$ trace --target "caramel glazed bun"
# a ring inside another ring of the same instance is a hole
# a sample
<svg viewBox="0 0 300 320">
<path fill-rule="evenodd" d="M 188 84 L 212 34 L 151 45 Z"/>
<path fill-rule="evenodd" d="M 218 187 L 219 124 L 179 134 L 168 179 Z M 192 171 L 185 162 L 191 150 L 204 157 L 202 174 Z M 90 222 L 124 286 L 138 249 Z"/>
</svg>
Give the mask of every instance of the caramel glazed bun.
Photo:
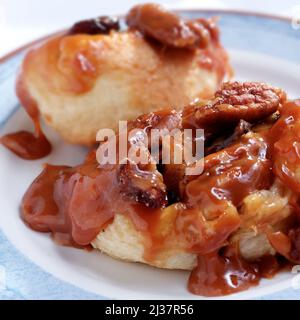
<svg viewBox="0 0 300 320">
<path fill-rule="evenodd" d="M 266 224 L 273 231 L 285 230 L 290 223 L 292 211 L 289 205 L 289 200 L 292 196 L 291 192 L 276 178 L 271 185 L 262 188 L 255 185 L 255 177 L 253 177 L 253 190 L 243 198 L 239 208 L 228 200 L 222 216 L 228 215 L 229 220 L 236 218 L 240 219 L 239 226 L 228 238 L 225 245 L 237 245 L 241 257 L 247 261 L 255 261 L 265 256 L 274 256 L 276 251 L 269 242 L 265 228 Z M 160 234 L 170 238 L 159 251 L 153 259 L 145 259 L 147 237 L 143 232 L 138 231 L 129 217 L 121 213 L 116 213 L 113 222 L 100 232 L 91 243 L 93 247 L 115 258 L 128 261 L 145 263 L 156 267 L 170 269 L 192 270 L 197 264 L 197 254 L 191 253 L 184 249 L 183 238 L 179 235 L 171 235 L 175 228 L 176 221 L 179 215 L 186 210 L 185 204 L 178 202 L 163 209 L 157 229 Z M 224 83 L 220 90 L 216 92 L 214 99 L 198 107 L 194 105 L 189 106 L 184 109 L 182 115 L 181 125 L 190 127 L 192 122 L 203 127 L 205 123 L 213 123 L 215 130 L 219 130 L 220 125 L 240 122 L 246 120 L 254 124 L 273 115 L 286 99 L 285 93 L 279 89 L 273 88 L 261 83 L 243 83 Z M 221 169 L 224 160 L 231 154 L 231 149 L 236 150 L 246 145 L 253 139 L 255 145 L 260 139 L 260 132 L 267 131 L 271 124 L 264 124 L 236 130 L 229 139 L 221 139 L 221 145 L 218 140 L 211 147 L 206 149 L 205 170 L 214 165 L 218 171 L 217 159 L 222 159 L 219 165 Z M 163 177 L 166 188 L 174 187 L 174 184 L 183 184 L 186 194 L 194 181 L 189 181 L 183 176 L 181 165 L 165 165 Z M 218 218 L 210 219 L 215 206 L 207 203 L 200 210 L 198 214 L 205 216 L 205 225 L 202 237 L 204 238 L 217 232 L 222 233 L 221 229 L 217 231 L 219 221 L 221 226 L 222 215 Z M 209 184 L 204 178 L 203 182 L 205 192 L 210 192 L 208 186 L 219 184 L 220 189 L 227 184 L 231 169 L 220 174 L 214 173 L 208 178 Z M 135 174 L 129 170 L 126 174 L 126 184 L 123 180 L 123 193 L 132 194 Z M 149 118 L 154 119 L 153 114 L 140 116 L 132 126 L 143 123 L 149 127 Z M 174 119 L 166 120 L 162 117 L 154 126 L 160 127 L 161 123 L 165 126 L 165 121 L 178 124 Z M 153 199 L 159 198 L 155 192 L 151 203 L 144 203 L 148 206 L 160 206 L 160 200 L 155 204 Z M 149 196 L 139 197 L 139 201 L 146 202 Z M 238 168 L 239 164 L 233 160 L 232 166 Z M 197 183 L 197 179 L 201 179 L 201 175 L 192 179 Z M 263 179 L 263 170 L 259 175 Z M 257 165 L 261 160 L 255 160 Z M 145 187 L 141 192 L 147 192 Z M 135 190 L 137 196 L 139 191 Z M 213 180 L 218 178 L 218 182 Z"/>
<path fill-rule="evenodd" d="M 126 17 L 127 29 L 120 30 L 118 20 L 106 17 L 78 22 L 66 33 L 52 38 L 29 52 L 24 60 L 17 84 L 17 94 L 21 102 L 29 114 L 33 104 L 37 106 L 39 112 L 45 122 L 61 135 L 66 142 L 88 145 L 95 143 L 96 132 L 101 128 L 117 128 L 119 120 L 131 120 L 142 114 L 171 106 L 176 109 L 185 105 L 197 98 L 207 98 L 213 95 L 230 69 L 228 63 L 228 57 L 220 42 L 216 19 L 184 20 L 157 5 L 147 4 L 134 7 Z"/>
<path fill-rule="evenodd" d="M 208 174 L 189 177 L 184 174 L 185 165 L 165 165 L 162 175 L 154 165 L 144 168 L 138 168 L 128 165 L 116 165 L 112 170 L 103 168 L 99 171 L 97 163 L 87 161 L 87 167 L 67 168 L 46 167 L 44 172 L 35 181 L 24 197 L 22 205 L 23 219 L 33 228 L 40 231 L 53 231 L 54 218 L 51 205 L 50 210 L 52 217 L 50 224 L 44 223 L 49 215 L 44 207 L 40 205 L 41 194 L 45 191 L 44 179 L 49 175 L 51 180 L 60 172 L 53 190 L 50 182 L 50 194 L 58 196 L 55 202 L 61 206 L 58 213 L 59 231 L 62 232 L 63 211 L 71 219 L 73 227 L 70 233 L 77 243 L 84 244 L 91 243 L 93 247 L 117 259 L 145 263 L 161 268 L 191 270 L 197 265 L 197 254 L 186 249 L 193 241 L 204 250 L 212 249 L 215 239 L 222 246 L 237 244 L 241 256 L 250 262 L 266 255 L 275 255 L 276 251 L 270 243 L 266 231 L 274 232 L 285 230 L 289 224 L 292 212 L 289 202 L 294 194 L 277 178 L 271 179 L 265 134 L 277 119 L 276 115 L 286 100 L 285 92 L 261 83 L 238 83 L 224 83 L 213 99 L 202 104 L 186 106 L 181 113 L 174 110 L 152 113 L 141 116 L 129 124 L 134 128 L 180 128 L 198 126 L 209 130 L 208 139 L 213 136 L 215 140 L 206 147 L 204 168 Z M 148 234 L 137 228 L 132 218 L 124 213 L 132 203 L 141 205 L 145 214 L 145 220 L 155 216 L 155 209 L 161 210 L 155 225 L 155 233 L 164 239 L 162 246 L 150 260 L 145 254 L 149 245 Z M 196 194 L 212 194 L 213 187 L 218 186 L 228 192 L 229 198 L 203 202 Z M 68 195 L 68 182 L 75 184 L 71 177 L 88 171 L 88 180 L 79 179 L 76 191 Z M 181 199 L 166 204 L 166 190 L 176 191 L 176 186 L 180 186 Z M 237 127 L 229 137 L 222 135 L 218 138 L 220 127 Z M 110 222 L 103 227 L 103 219 L 99 222 L 101 215 L 108 215 L 106 220 Z M 192 224 L 196 221 L 200 224 L 194 231 Z M 233 187 L 227 182 L 235 176 Z M 185 225 L 192 229 L 181 232 Z M 89 172 L 94 165 L 96 173 Z M 92 231 L 87 238 L 87 229 Z M 189 211 L 194 206 L 197 210 Z M 97 208 L 102 208 L 100 215 Z M 80 201 L 76 200 L 75 192 Z"/>
</svg>

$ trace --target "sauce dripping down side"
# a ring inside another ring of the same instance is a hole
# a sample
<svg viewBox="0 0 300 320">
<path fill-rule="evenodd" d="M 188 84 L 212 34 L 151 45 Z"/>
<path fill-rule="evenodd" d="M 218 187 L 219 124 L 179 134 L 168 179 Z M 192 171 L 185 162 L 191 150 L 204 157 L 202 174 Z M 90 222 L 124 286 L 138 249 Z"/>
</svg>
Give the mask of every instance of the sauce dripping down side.
<svg viewBox="0 0 300 320">
<path fill-rule="evenodd" d="M 42 158 L 46 156 L 50 153 L 52 148 L 50 142 L 48 141 L 41 128 L 39 120 L 39 113 L 38 108 L 35 101 L 29 94 L 26 88 L 22 77 L 19 77 L 16 86 L 17 95 L 19 98 L 21 103 L 24 107 L 27 113 L 33 121 L 35 128 L 35 132 L 33 133 L 25 131 L 21 131 L 14 133 L 7 134 L 0 138 L 0 143 L 10 150 L 15 154 L 20 157 L 27 160 L 33 160 Z"/>
<path fill-rule="evenodd" d="M 107 225 L 112 222 L 116 212 L 121 212 L 131 217 L 133 223 L 137 229 L 145 233 L 150 232 L 151 226 L 155 221 L 155 217 L 159 216 L 160 210 L 148 209 L 142 205 L 123 199 L 118 185 L 117 172 L 114 165 L 99 166 L 94 156 L 89 156 L 85 163 L 79 166 L 75 167 L 56 166 L 46 165 L 43 171 L 35 180 L 25 194 L 22 201 L 21 210 L 22 218 L 32 229 L 43 232 L 51 232 L 54 238 L 58 243 L 71 246 L 84 247 L 89 245 L 96 237 L 101 230 L 104 230 Z"/>
<path fill-rule="evenodd" d="M 184 203 L 179 203 L 163 208 L 148 208 L 144 205 L 122 197 L 118 177 L 118 170 L 115 165 L 100 166 L 95 159 L 95 154 L 91 153 L 84 164 L 73 168 L 68 167 L 47 165 L 42 173 L 32 184 L 24 196 L 21 209 L 23 218 L 30 227 L 41 232 L 51 232 L 54 238 L 59 244 L 81 247 L 88 247 L 101 230 L 105 229 L 113 220 L 116 213 L 120 212 L 130 218 L 136 228 L 146 236 L 144 259 L 150 262 L 154 260 L 166 243 L 173 243 L 173 239 L 177 240 L 185 251 L 198 255 L 198 265 L 192 273 L 189 282 L 189 288 L 191 292 L 208 296 L 233 293 L 257 284 L 264 274 L 257 269 L 256 265 L 248 264 L 235 253 L 223 255 L 218 252 L 225 245 L 228 238 L 240 225 L 240 218 L 236 210 L 226 201 L 226 197 L 236 203 L 240 203 L 239 196 L 243 190 L 240 186 L 247 186 L 246 191 L 251 186 L 258 188 L 263 187 L 262 180 L 268 180 L 268 160 L 265 160 L 267 146 L 264 140 L 249 138 L 245 144 L 248 166 L 245 169 L 250 176 L 246 180 L 240 174 L 241 180 L 229 185 L 225 184 L 221 185 L 225 189 L 225 198 L 220 199 L 213 197 L 213 210 L 219 217 L 205 217 L 201 212 L 197 189 L 203 182 L 200 175 L 198 183 L 189 185 L 189 202 L 195 204 L 189 210 Z M 232 168 L 239 167 L 241 163 L 239 158 L 245 151 L 240 145 L 236 145 L 228 149 L 230 156 L 225 171 L 223 164 L 215 161 L 206 164 L 223 171 L 223 177 L 228 171 L 229 177 Z M 214 185 L 206 184 L 205 190 L 201 190 L 202 195 L 210 196 Z M 256 161 L 267 164 L 255 166 Z M 260 173 L 261 179 L 257 179 L 257 169 Z M 251 180 L 250 175 L 254 177 L 255 183 Z M 253 164 L 256 170 L 252 170 Z"/>
<path fill-rule="evenodd" d="M 192 272 L 189 279 L 188 286 L 189 290 L 197 295 L 212 296 L 218 296 L 231 294 L 248 289 L 249 288 L 258 285 L 261 278 L 270 279 L 275 276 L 277 272 L 284 270 L 290 267 L 290 264 L 282 259 L 278 256 L 265 256 L 257 260 L 258 261 L 249 262 L 240 257 L 237 251 L 237 247 L 229 246 L 224 253 L 215 252 L 202 256 L 198 256 L 198 262 L 197 266 Z"/>
<path fill-rule="evenodd" d="M 207 255 L 198 257 L 198 265 L 191 273 L 188 286 L 190 291 L 198 295 L 213 296 L 218 296 L 231 294 L 248 288 L 259 283 L 260 277 L 258 270 L 253 266 L 244 262 L 243 260 L 235 256 L 225 257 L 218 255 L 218 253 L 212 253 Z"/>
<path fill-rule="evenodd" d="M 120 213 L 130 218 L 137 230 L 143 233 L 149 241 L 145 246 L 144 260 L 151 263 L 165 246 L 178 244 L 184 252 L 192 253 L 198 255 L 198 265 L 193 271 L 189 280 L 189 289 L 194 293 L 208 296 L 235 293 L 257 284 L 262 277 L 270 278 L 281 269 L 281 263 L 277 256 L 265 256 L 254 262 L 245 262 L 229 238 L 240 227 L 243 218 L 238 209 L 246 196 L 258 190 L 270 189 L 275 175 L 289 186 L 290 181 L 280 174 L 279 166 L 274 168 L 274 163 L 287 165 L 293 173 L 297 168 L 296 153 L 290 153 L 290 142 L 294 147 L 291 132 L 295 127 L 291 126 L 289 131 L 279 132 L 276 139 L 288 141 L 287 145 L 276 144 L 272 139 L 277 136 L 274 131 L 291 124 L 300 110 L 299 106 L 286 104 L 286 111 L 283 115 L 284 123 L 277 122 L 271 130 L 266 129 L 257 133 L 251 132 L 243 136 L 231 146 L 205 157 L 204 162 L 205 171 L 202 175 L 182 180 L 184 191 L 180 202 L 159 207 L 148 207 L 132 198 L 124 198 L 119 180 L 120 165 L 108 165 L 100 166 L 96 160 L 95 153 L 91 153 L 84 164 L 73 168 L 52 166 L 46 166 L 43 172 L 32 184 L 24 196 L 22 203 L 22 217 L 33 229 L 45 232 L 50 232 L 59 243 L 83 247 L 88 246 L 105 227 L 112 222 L 116 213 Z M 300 229 L 292 228 L 287 236 L 280 233 L 271 233 L 267 235 L 271 244 L 278 254 L 293 262 L 297 259 L 300 251 Z M 129 170 L 127 178 L 130 183 L 136 182 L 138 172 Z M 138 183 L 132 185 L 139 188 L 142 179 L 138 179 Z M 292 112 L 293 117 L 289 119 L 288 112 Z M 283 151 L 287 151 L 292 157 L 288 157 Z"/>
<path fill-rule="evenodd" d="M 87 164 L 76 168 L 46 165 L 42 174 L 38 176 L 26 193 L 23 198 L 21 210 L 23 218 L 30 227 L 38 231 L 45 232 L 51 232 L 55 240 L 59 243 L 65 245 L 81 247 L 88 245 L 95 238 L 98 233 L 113 217 L 112 208 L 109 207 L 110 203 L 106 197 L 106 193 L 98 188 L 106 184 L 108 179 L 114 179 L 109 169 L 97 179 L 97 168 L 91 166 Z M 102 214 L 98 214 L 100 210 Z"/>
<path fill-rule="evenodd" d="M 300 195 L 299 171 L 300 161 L 300 100 L 287 102 L 281 112 L 281 117 L 270 130 L 270 137 L 274 140 L 273 151 L 273 159 L 274 165 L 273 170 L 275 175 L 287 186 L 297 194 Z"/>
</svg>

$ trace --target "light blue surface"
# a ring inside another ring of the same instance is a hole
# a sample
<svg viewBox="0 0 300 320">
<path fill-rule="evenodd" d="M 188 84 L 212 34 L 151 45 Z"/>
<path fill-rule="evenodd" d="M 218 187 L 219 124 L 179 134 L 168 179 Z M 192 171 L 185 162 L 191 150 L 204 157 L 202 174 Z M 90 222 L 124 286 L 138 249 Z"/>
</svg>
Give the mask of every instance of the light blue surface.
<svg viewBox="0 0 300 320">
<path fill-rule="evenodd" d="M 43 270 L 30 261 L 14 247 L 10 243 L 4 235 L 0 231 L 0 266 L 5 267 L 5 278 L 6 284 L 3 290 L 0 289 L 0 300 L 3 299 L 99 299 L 104 298 L 85 291 L 58 279 Z"/>
<path fill-rule="evenodd" d="M 222 41 L 225 47 L 233 49 L 239 49 L 267 54 L 276 57 L 291 61 L 300 65 L 300 31 L 293 30 L 290 24 L 286 21 L 268 18 L 253 16 L 214 12 L 215 13 L 204 14 L 204 16 L 216 15 L 221 17 L 220 23 L 220 27 L 222 31 Z M 103 299 L 103 297 L 90 293 L 58 279 L 43 270 L 32 262 L 21 253 L 11 244 L 0 230 L 0 281 L 1 279 L 1 266 L 5 268 L 6 272 L 6 287 L 1 289 L 1 280 L 0 283 L 0 299 Z M 16 55 L 0 65 L 0 125 L 1 127 L 18 107 L 18 102 L 14 92 L 15 75 L 25 53 L 23 52 Z M 289 289 L 271 295 L 262 297 L 262 299 L 300 299 L 300 290 Z M 195 17 L 200 15 L 194 12 L 187 15 Z"/>
</svg>

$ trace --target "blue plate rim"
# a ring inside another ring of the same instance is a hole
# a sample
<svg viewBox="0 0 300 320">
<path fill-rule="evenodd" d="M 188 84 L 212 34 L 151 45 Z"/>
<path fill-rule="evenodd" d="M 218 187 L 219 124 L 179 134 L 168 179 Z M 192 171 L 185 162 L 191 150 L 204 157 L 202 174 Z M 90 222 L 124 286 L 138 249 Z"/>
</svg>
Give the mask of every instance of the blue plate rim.
<svg viewBox="0 0 300 320">
<path fill-rule="evenodd" d="M 221 14 L 229 14 L 247 16 L 251 16 L 273 20 L 277 20 L 289 23 L 291 23 L 293 18 L 280 15 L 271 14 L 254 11 L 250 11 L 230 9 L 231 10 L 223 9 L 212 9 L 190 8 L 187 9 L 181 8 L 179 9 L 173 9 L 171 10 L 179 14 L 198 13 L 203 13 L 214 14 L 212 13 Z M 0 64 L 4 63 L 11 58 L 19 53 L 44 41 L 48 39 L 63 33 L 68 29 L 66 28 L 59 30 L 38 38 L 23 45 L 18 47 L 15 49 L 7 53 L 0 57 Z M 124 17 L 124 14 L 118 14 L 117 17 Z"/>
</svg>

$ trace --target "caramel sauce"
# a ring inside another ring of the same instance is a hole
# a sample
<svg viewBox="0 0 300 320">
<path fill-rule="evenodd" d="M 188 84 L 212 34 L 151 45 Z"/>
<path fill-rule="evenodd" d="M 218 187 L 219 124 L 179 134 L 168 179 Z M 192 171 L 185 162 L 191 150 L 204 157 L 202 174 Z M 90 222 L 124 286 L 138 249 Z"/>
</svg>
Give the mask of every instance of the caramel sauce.
<svg viewBox="0 0 300 320">
<path fill-rule="evenodd" d="M 233 78 L 234 72 L 230 66 L 229 59 L 228 55 L 226 51 L 219 42 L 219 40 L 214 40 L 209 46 L 208 48 L 203 49 L 199 49 L 198 54 L 199 58 L 198 59 L 198 63 L 202 68 L 207 70 L 216 72 L 218 81 L 221 82 L 224 78 L 227 73 L 229 79 Z"/>
<path fill-rule="evenodd" d="M 242 137 L 239 143 L 227 148 L 225 152 L 221 151 L 210 155 L 205 158 L 204 169 L 204 173 L 196 179 L 188 183 L 185 190 L 187 201 L 191 206 L 206 207 L 208 208 L 225 200 L 230 201 L 236 206 L 240 206 L 242 201 L 247 195 L 256 190 L 267 189 L 270 187 L 272 181 L 271 168 L 271 163 L 267 156 L 268 144 L 266 140 L 261 137 L 255 139 Z"/>
<path fill-rule="evenodd" d="M 218 296 L 231 294 L 239 291 L 248 289 L 250 286 L 257 285 L 259 282 L 260 277 L 258 269 L 235 256 L 227 257 L 220 256 L 216 253 L 212 253 L 210 254 L 198 257 L 198 265 L 191 273 L 188 286 L 189 290 L 195 294 L 207 296 Z"/>
<path fill-rule="evenodd" d="M 296 217 L 298 221 L 296 222 L 299 226 L 299 205 L 300 185 L 299 181 L 300 150 L 300 100 L 288 101 L 281 110 L 281 116 L 278 121 L 274 124 L 269 133 L 271 141 L 272 150 L 273 172 L 281 181 L 285 185 L 295 194 L 291 196 L 290 204 L 294 211 Z M 280 231 L 267 234 L 269 240 L 272 245 L 280 254 L 293 263 L 300 263 L 300 243 L 298 235 L 299 227 L 290 228 L 288 235 Z"/>
<path fill-rule="evenodd" d="M 72 245 L 75 243 L 79 246 L 86 246 L 96 237 L 98 233 L 108 225 L 113 219 L 116 212 L 121 212 L 131 217 L 132 221 L 137 229 L 144 232 L 151 232 L 151 227 L 154 223 L 154 217 L 159 215 L 160 210 L 155 211 L 148 208 L 122 198 L 118 185 L 116 171 L 114 165 L 99 166 L 94 157 L 93 161 L 89 159 L 85 164 L 73 168 L 61 166 L 56 166 L 46 165 L 41 175 L 37 177 L 23 197 L 21 210 L 23 218 L 30 227 L 38 231 L 45 232 L 51 232 L 55 239 L 63 238 L 63 244 Z"/>
<path fill-rule="evenodd" d="M 99 232 L 113 217 L 114 213 L 112 204 L 118 207 L 116 200 L 121 199 L 114 189 L 110 194 L 111 200 L 107 200 L 107 193 L 104 189 L 112 185 L 109 181 L 114 178 L 112 171 L 108 168 L 99 176 L 97 167 L 86 163 L 85 165 L 75 168 L 47 165 L 42 173 L 33 183 L 24 196 L 22 203 L 22 211 L 23 217 L 30 227 L 36 230 L 44 232 L 52 232 L 57 240 L 64 238 L 64 244 L 72 245 L 74 242 L 80 246 L 88 245 L 96 236 Z"/>
<path fill-rule="evenodd" d="M 247 140 L 228 149 L 228 168 L 224 170 L 224 162 L 216 160 L 207 160 L 207 169 L 223 171 L 223 175 L 234 179 L 230 169 L 240 167 L 240 159 L 247 157 L 249 162 L 244 173 L 237 174 L 237 180 L 230 183 L 221 185 L 224 194 L 223 198 L 212 196 L 213 184 L 221 184 L 217 181 L 205 184 L 205 177 L 200 176 L 188 185 L 186 203 L 177 203 L 166 208 L 152 209 L 121 196 L 120 188 L 117 177 L 118 171 L 115 165 L 100 166 L 96 161 L 94 152 L 90 154 L 84 164 L 73 168 L 67 167 L 46 165 L 43 172 L 32 184 L 24 196 L 21 209 L 23 219 L 31 228 L 43 232 L 51 232 L 55 240 L 61 244 L 79 247 L 86 247 L 93 241 L 99 232 L 112 222 L 116 211 L 125 215 L 133 222 L 136 229 L 142 232 L 146 237 L 144 259 L 150 262 L 155 260 L 157 255 L 167 246 L 172 246 L 176 239 L 185 252 L 198 254 L 198 267 L 192 272 L 189 282 L 189 288 L 194 294 L 213 295 L 227 294 L 243 290 L 258 283 L 260 275 L 253 266 L 240 259 L 239 254 L 231 254 L 225 257 L 217 253 L 226 243 L 230 234 L 239 228 L 241 220 L 238 214 L 228 206 L 229 199 L 237 204 L 244 195 L 257 188 L 262 188 L 269 183 L 269 162 L 265 159 L 267 146 L 264 139 L 260 138 L 256 141 L 249 139 L 247 150 L 242 149 Z M 199 203 L 199 194 L 212 201 L 215 218 L 212 222 L 196 208 L 205 208 L 208 203 Z"/>
<path fill-rule="evenodd" d="M 89 154 L 84 164 L 73 168 L 61 166 L 46 165 L 43 172 L 32 184 L 24 196 L 21 209 L 23 218 L 30 227 L 41 232 L 51 232 L 55 240 L 61 244 L 87 248 L 100 231 L 105 229 L 113 220 L 117 212 L 127 216 L 138 231 L 142 232 L 145 237 L 144 259 L 151 263 L 166 248 L 179 245 L 183 251 L 198 255 L 198 264 L 190 275 L 188 287 L 191 292 L 207 296 L 215 296 L 234 293 L 258 284 L 261 277 L 270 278 L 283 268 L 283 264 L 278 260 L 277 256 L 265 256 L 254 262 L 247 262 L 239 256 L 238 249 L 227 245 L 229 236 L 240 227 L 241 218 L 235 208 L 240 206 L 243 198 L 255 190 L 268 189 L 274 178 L 272 172 L 272 161 L 279 161 L 278 151 L 283 152 L 272 139 L 286 139 L 281 128 L 290 124 L 289 111 L 295 118 L 298 114 L 298 102 L 286 105 L 282 120 L 276 123 L 271 130 L 243 136 L 233 145 L 226 148 L 226 152 L 222 151 L 210 155 L 205 158 L 205 169 L 203 174 L 185 182 L 185 191 L 181 202 L 169 205 L 165 208 L 152 209 L 131 199 L 127 199 L 122 196 L 118 179 L 118 166 L 114 165 L 99 166 L 95 158 L 95 151 Z M 296 229 L 289 237 L 281 232 L 266 232 L 270 243 L 280 255 L 292 262 L 300 243 L 300 232 Z M 280 173 L 277 166 L 274 172 L 289 186 L 290 180 Z"/>
<path fill-rule="evenodd" d="M 280 231 L 275 232 L 267 234 L 269 240 L 271 244 L 275 249 L 278 252 L 282 255 L 288 258 L 291 250 L 291 242 L 287 235 L 286 235 Z"/>
<path fill-rule="evenodd" d="M 94 152 L 90 154 L 84 164 L 76 167 L 56 166 L 46 165 L 43 171 L 30 186 L 23 198 L 21 208 L 22 218 L 31 228 L 41 232 L 50 232 L 57 243 L 79 247 L 88 247 L 95 237 L 113 221 L 116 212 L 128 216 L 136 228 L 146 236 L 144 259 L 149 262 L 154 261 L 159 253 L 166 247 L 172 246 L 176 240 L 184 251 L 198 255 L 198 265 L 191 273 L 188 285 L 190 292 L 207 296 L 215 296 L 234 293 L 258 284 L 261 277 L 271 278 L 280 268 L 278 260 L 274 257 L 266 257 L 254 263 L 245 262 L 240 256 L 236 248 L 228 247 L 228 237 L 241 226 L 241 219 L 237 210 L 246 196 L 257 190 L 268 189 L 276 176 L 296 193 L 300 192 L 296 174 L 300 155 L 299 148 L 300 136 L 296 121 L 299 117 L 300 101 L 285 106 L 280 119 L 267 134 L 258 134 L 253 138 L 244 137 L 232 146 L 205 158 L 205 169 L 203 174 L 184 182 L 181 202 L 160 208 L 151 208 L 123 197 L 118 180 L 118 166 L 114 165 L 101 166 L 97 163 Z M 98 66 L 102 48 L 90 50 L 92 36 L 76 35 L 51 42 L 47 45 L 54 46 L 57 54 L 59 45 L 65 46 L 66 56 L 61 58 L 58 68 L 74 93 L 83 93 L 91 88 L 99 72 Z M 36 130 L 35 135 L 23 132 L 2 137 L 1 142 L 17 154 L 27 159 L 34 159 L 49 154 L 51 147 L 41 130 L 38 120 L 38 109 L 34 101 L 28 94 L 21 78 L 17 86 L 18 95 L 27 112 L 34 122 Z M 202 49 L 203 56 L 198 62 L 207 69 L 217 68 L 220 79 L 224 76 L 225 71 L 223 63 L 225 51 L 220 47 L 217 36 L 213 47 Z M 300 245 L 300 236 L 295 231 L 293 247 L 289 237 L 281 233 L 268 233 L 269 241 L 280 254 L 290 259 L 292 246 L 295 251 Z M 69 56 L 67 51 L 76 52 L 74 46 L 85 43 L 85 50 Z M 217 46 L 220 51 L 214 51 Z"/>
<path fill-rule="evenodd" d="M 48 155 L 51 151 L 51 145 L 44 134 L 41 128 L 39 120 L 39 113 L 38 108 L 35 101 L 29 94 L 26 88 L 22 77 L 20 77 L 17 82 L 16 88 L 17 94 L 28 115 L 29 115 L 33 122 L 35 127 L 35 132 L 33 133 L 25 131 L 21 131 L 14 133 L 7 134 L 0 138 L 0 143 L 1 143 L 15 154 L 20 157 L 24 159 L 31 160 L 39 159 L 44 157 Z"/>
<path fill-rule="evenodd" d="M 270 135 L 275 142 L 273 148 L 274 173 L 280 178 L 282 182 L 299 195 L 300 193 L 299 175 L 300 173 L 297 167 L 300 163 L 300 99 L 295 101 L 286 103 L 281 112 L 281 117 L 271 129 Z"/>
<path fill-rule="evenodd" d="M 131 199 L 123 198 L 118 179 L 119 165 L 99 165 L 96 160 L 95 151 L 89 154 L 84 164 L 76 167 L 56 166 L 46 165 L 42 173 L 31 185 L 23 198 L 21 209 L 23 219 L 32 228 L 38 231 L 51 233 L 55 241 L 61 244 L 84 248 L 88 248 L 97 235 L 112 222 L 116 213 L 120 213 L 128 217 L 138 231 L 142 232 L 145 238 L 144 260 L 151 263 L 164 249 L 176 244 L 185 252 L 196 254 L 198 258 L 198 265 L 191 273 L 188 286 L 190 291 L 196 294 L 211 296 L 230 294 L 258 284 L 260 277 L 272 278 L 281 267 L 276 257 L 265 257 L 252 263 L 244 261 L 239 255 L 238 250 L 224 249 L 228 243 L 228 237 L 241 226 L 241 218 L 237 210 L 246 196 L 257 190 L 268 189 L 273 182 L 274 175 L 294 191 L 298 192 L 299 188 L 295 174 L 296 166 L 299 162 L 297 124 L 300 114 L 300 102 L 288 103 L 283 108 L 281 117 L 272 128 L 255 134 L 242 136 L 238 141 L 225 149 L 205 157 L 203 174 L 183 181 L 181 198 L 181 202 L 170 204 L 165 208 L 150 208 Z M 291 262 L 298 253 L 300 233 L 295 231 L 291 237 L 280 232 L 267 233 L 268 239 L 277 252 Z M 30 116 L 35 119 L 38 114 L 36 106 L 28 96 L 23 93 L 22 81 L 18 86 L 18 92 Z M 168 122 L 165 114 L 157 118 L 166 126 Z"/>
<path fill-rule="evenodd" d="M 55 43 L 57 47 L 56 51 L 61 50 L 61 54 L 57 63 L 57 70 L 62 78 L 62 89 L 77 94 L 84 94 L 92 89 L 97 79 L 101 74 L 105 68 L 103 62 L 110 46 L 105 39 L 106 35 L 91 35 L 77 34 L 79 35 L 68 36 L 61 39 L 59 43 Z M 213 40 L 206 49 L 198 48 L 192 51 L 185 49 L 179 49 L 166 46 L 156 42 L 154 46 L 150 38 L 149 44 L 151 47 L 160 58 L 162 63 L 166 60 L 171 59 L 175 60 L 188 61 L 193 55 L 197 57 L 199 66 L 211 72 L 215 72 L 220 83 L 226 74 L 232 77 L 232 72 L 229 65 L 229 59 L 225 50 L 221 45 L 218 40 Z M 127 31 L 134 37 L 140 38 L 140 35 L 132 31 Z"/>
<path fill-rule="evenodd" d="M 198 262 L 197 266 L 192 272 L 189 279 L 188 288 L 192 292 L 199 295 L 210 296 L 218 296 L 230 294 L 245 290 L 253 286 L 258 285 L 261 278 L 272 279 L 278 272 L 289 268 L 290 264 L 276 256 L 267 255 L 260 258 L 256 261 L 249 262 L 240 257 L 238 253 L 238 248 L 234 246 L 228 246 L 224 252 L 219 253 L 215 252 L 202 256 L 198 256 Z"/>
</svg>

